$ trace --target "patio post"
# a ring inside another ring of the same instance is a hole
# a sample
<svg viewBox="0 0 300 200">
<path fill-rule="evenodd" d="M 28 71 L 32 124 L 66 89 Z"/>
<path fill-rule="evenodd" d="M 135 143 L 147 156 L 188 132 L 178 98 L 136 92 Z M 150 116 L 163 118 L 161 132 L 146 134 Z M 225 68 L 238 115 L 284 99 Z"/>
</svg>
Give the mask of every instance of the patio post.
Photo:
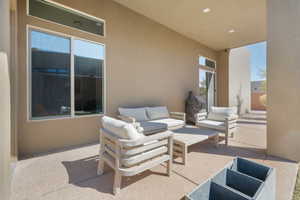
<svg viewBox="0 0 300 200">
<path fill-rule="evenodd" d="M 267 150 L 269 154 L 278 156 L 292 160 L 300 161 L 300 103 L 300 64 L 299 60 L 300 42 L 300 29 L 299 25 L 300 9 L 300 4 L 299 0 L 267 0 L 267 11 L 268 15 L 267 27 L 268 31 L 267 40 L 267 61 L 268 65 L 267 70 L 267 96 L 268 100 L 267 105 Z"/>
</svg>

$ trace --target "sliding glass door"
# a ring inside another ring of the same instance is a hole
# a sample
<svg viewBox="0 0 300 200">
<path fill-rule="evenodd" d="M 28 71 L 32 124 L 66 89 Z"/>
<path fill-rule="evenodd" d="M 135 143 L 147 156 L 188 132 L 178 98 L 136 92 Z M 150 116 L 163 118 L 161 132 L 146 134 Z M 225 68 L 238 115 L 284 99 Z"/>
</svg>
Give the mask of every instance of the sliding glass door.
<svg viewBox="0 0 300 200">
<path fill-rule="evenodd" d="M 215 98 L 215 73 L 212 71 L 207 70 L 199 68 L 199 79 L 200 97 L 200 101 L 202 105 L 202 109 L 203 113 L 204 111 L 208 112 L 209 111 L 211 106 L 214 106 Z"/>
</svg>

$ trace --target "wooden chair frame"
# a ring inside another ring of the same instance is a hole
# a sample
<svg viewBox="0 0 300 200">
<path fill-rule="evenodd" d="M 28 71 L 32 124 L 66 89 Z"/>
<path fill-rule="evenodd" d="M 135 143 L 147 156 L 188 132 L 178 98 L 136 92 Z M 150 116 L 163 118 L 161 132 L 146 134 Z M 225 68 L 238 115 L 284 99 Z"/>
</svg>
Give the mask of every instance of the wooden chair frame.
<svg viewBox="0 0 300 200">
<path fill-rule="evenodd" d="M 115 171 L 113 189 L 113 194 L 118 194 L 121 188 L 122 176 L 133 176 L 163 163 L 167 161 L 167 173 L 169 177 L 171 173 L 173 149 L 173 134 L 171 131 L 167 131 L 144 137 L 140 139 L 136 140 L 131 140 L 121 139 L 111 132 L 101 127 L 100 132 L 100 143 L 99 160 L 97 173 L 99 175 L 103 174 L 104 166 L 105 162 L 109 166 Z"/>
<path fill-rule="evenodd" d="M 233 137 L 237 126 L 237 121 L 238 117 L 237 116 L 233 116 L 231 117 L 227 117 L 224 122 L 225 126 L 221 128 L 223 129 L 222 130 L 216 127 L 216 130 L 220 130 L 220 131 L 224 132 L 225 136 L 225 145 L 228 146 L 228 136 L 231 135 L 229 136 Z M 195 117 L 196 119 L 196 125 L 200 127 L 202 126 L 197 122 L 199 122 L 207 119 L 207 113 L 205 112 L 201 112 L 203 113 L 197 113 Z M 213 121 L 215 120 L 210 120 Z M 215 128 L 210 128 L 213 129 Z"/>
</svg>

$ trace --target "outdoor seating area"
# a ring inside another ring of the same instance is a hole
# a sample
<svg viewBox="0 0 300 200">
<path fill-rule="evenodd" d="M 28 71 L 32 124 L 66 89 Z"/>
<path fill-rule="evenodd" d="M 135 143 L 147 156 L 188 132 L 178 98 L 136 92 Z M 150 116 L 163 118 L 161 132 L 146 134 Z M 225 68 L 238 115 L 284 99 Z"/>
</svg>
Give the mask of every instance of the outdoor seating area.
<svg viewBox="0 0 300 200">
<path fill-rule="evenodd" d="M 298 21 L 300 10 L 299 0 L 251 0 L 246 1 L 228 0 L 143 1 L 139 0 L 0 0 L 0 73 L 0 150 L 0 200 L 189 200 L 291 200 L 300 190 L 300 127 L 299 116 L 300 100 L 299 85 L 300 70 L 297 52 L 300 46 Z"/>
<path fill-rule="evenodd" d="M 187 165 L 188 149 L 189 146 L 206 141 L 206 140 L 213 139 L 215 147 L 219 147 L 219 135 L 223 133 L 225 136 L 225 146 L 228 147 L 228 137 L 231 132 L 233 134 L 236 128 L 238 116 L 236 108 L 224 107 L 211 107 L 207 117 L 205 112 L 195 114 L 196 125 L 186 125 L 185 117 L 185 113 L 174 113 L 170 113 L 165 105 L 155 107 L 119 108 L 120 115 L 118 117 L 120 120 L 105 116 L 101 118 L 100 143 L 99 157 L 97 174 L 101 176 L 104 172 L 104 165 L 106 164 L 114 170 L 113 194 L 117 195 L 120 191 L 122 183 L 122 176 L 133 176 L 141 173 L 163 163 L 167 163 L 167 175 L 171 177 L 173 159 L 181 158 L 183 165 Z"/>
<path fill-rule="evenodd" d="M 13 200 L 28 199 L 42 199 L 49 200 L 56 199 L 111 200 L 115 199 L 126 200 L 143 199 L 182 199 L 207 180 L 233 161 L 236 156 L 242 157 L 253 161 L 276 169 L 276 195 L 277 199 L 290 199 L 293 192 L 293 187 L 298 167 L 297 163 L 275 157 L 266 155 L 265 150 L 265 141 L 264 137 L 265 125 L 257 124 L 248 124 L 244 122 L 236 124 L 238 125 L 234 139 L 229 137 L 230 145 L 226 148 L 224 140 L 220 140 L 218 149 L 214 143 L 214 138 L 192 145 L 188 149 L 187 158 L 188 162 L 183 166 L 181 157 L 175 158 L 172 165 L 171 176 L 167 176 L 167 163 L 151 167 L 151 169 L 134 176 L 123 176 L 121 187 L 122 188 L 118 195 L 113 195 L 113 186 L 115 173 L 113 169 L 106 164 L 103 175 L 97 175 L 99 144 L 94 144 L 41 155 L 21 161 L 17 165 L 15 178 L 13 182 Z M 176 132 L 173 137 L 176 138 Z M 257 140 L 261 142 L 252 142 Z"/>
</svg>

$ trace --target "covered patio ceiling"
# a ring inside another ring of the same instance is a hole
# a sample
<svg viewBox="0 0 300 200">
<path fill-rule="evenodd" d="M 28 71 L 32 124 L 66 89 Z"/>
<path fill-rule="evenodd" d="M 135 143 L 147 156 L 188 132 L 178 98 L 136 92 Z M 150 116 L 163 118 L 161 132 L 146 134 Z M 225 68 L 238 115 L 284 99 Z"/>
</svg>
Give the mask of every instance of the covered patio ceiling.
<svg viewBox="0 0 300 200">
<path fill-rule="evenodd" d="M 266 0 L 228 0 L 224 1 L 216 0 L 165 0 L 161 1 L 145 0 L 113 0 L 119 3 L 173 30 L 199 42 L 213 49 L 218 50 L 243 46 L 249 44 L 266 40 Z"/>
</svg>

